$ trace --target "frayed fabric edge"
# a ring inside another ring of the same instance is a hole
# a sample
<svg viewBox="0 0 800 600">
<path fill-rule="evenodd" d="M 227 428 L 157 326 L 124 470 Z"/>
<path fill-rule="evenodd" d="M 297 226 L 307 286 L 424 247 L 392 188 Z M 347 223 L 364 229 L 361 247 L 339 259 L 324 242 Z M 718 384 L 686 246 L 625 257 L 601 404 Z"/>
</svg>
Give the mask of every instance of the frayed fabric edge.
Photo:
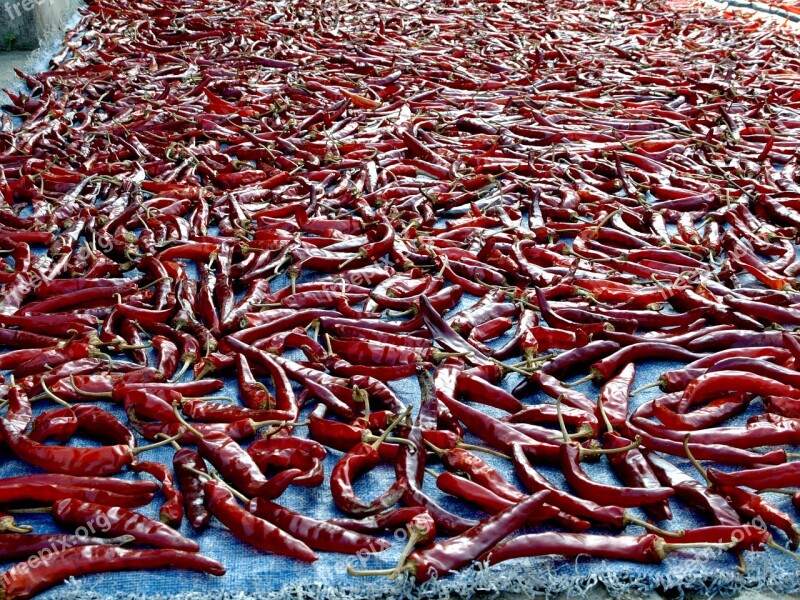
<svg viewBox="0 0 800 600">
<path fill-rule="evenodd" d="M 220 600 L 376 600 L 382 598 L 440 600 L 471 597 L 477 592 L 489 597 L 505 594 L 552 597 L 561 595 L 573 598 L 585 597 L 592 589 L 602 586 L 612 598 L 632 593 L 667 592 L 677 600 L 689 595 L 700 595 L 704 597 L 731 597 L 748 590 L 786 594 L 800 593 L 800 573 L 777 569 L 767 560 L 748 562 L 748 573 L 742 574 L 734 569 L 703 569 L 699 564 L 680 572 L 648 573 L 620 571 L 618 563 L 609 563 L 606 570 L 601 561 L 590 572 L 577 574 L 574 566 L 567 563 L 555 564 L 550 561 L 533 559 L 516 569 L 478 566 L 441 579 L 434 579 L 418 585 L 407 575 L 395 581 L 381 580 L 361 580 L 350 585 L 334 585 L 310 581 L 297 584 L 289 584 L 276 591 L 238 591 L 208 590 L 170 593 L 151 596 L 152 600 L 205 600 L 211 595 Z M 141 595 L 122 592 L 109 594 L 93 589 L 90 580 L 72 580 L 53 591 L 60 600 L 138 600 Z"/>
</svg>

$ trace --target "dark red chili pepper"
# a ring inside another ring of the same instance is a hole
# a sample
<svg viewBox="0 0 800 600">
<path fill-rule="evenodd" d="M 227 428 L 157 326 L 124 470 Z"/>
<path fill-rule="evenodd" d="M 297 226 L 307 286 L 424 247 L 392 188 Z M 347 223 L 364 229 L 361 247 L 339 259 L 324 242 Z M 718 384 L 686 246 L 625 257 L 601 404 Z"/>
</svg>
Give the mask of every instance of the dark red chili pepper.
<svg viewBox="0 0 800 600">
<path fill-rule="evenodd" d="M 422 438 L 422 430 L 417 427 L 413 427 L 408 430 L 407 438 L 413 445 L 404 444 L 400 446 L 398 457 L 395 463 L 395 471 L 398 481 L 405 482 L 405 492 L 402 499 L 406 505 L 424 507 L 436 523 L 438 529 L 446 532 L 457 533 L 464 532 L 475 525 L 474 521 L 468 520 L 447 511 L 426 494 L 422 489 L 422 481 L 425 471 L 425 453 Z"/>
<path fill-rule="evenodd" d="M 317 550 L 351 554 L 355 554 L 363 550 L 378 552 L 388 548 L 390 544 L 382 539 L 349 530 L 329 522 L 318 520 L 295 512 L 262 498 L 253 498 L 248 507 L 249 511 L 255 515 L 274 524 L 282 530 L 305 543 L 312 549 Z"/>
<path fill-rule="evenodd" d="M 462 372 L 457 376 L 456 392 L 469 401 L 476 402 L 497 408 L 512 414 L 519 412 L 523 407 L 522 403 L 511 394 L 485 380 L 473 374 Z"/>
<path fill-rule="evenodd" d="M 585 555 L 590 557 L 646 563 L 659 563 L 663 561 L 668 551 L 681 545 L 668 544 L 656 534 L 647 534 L 640 536 L 611 536 L 592 534 L 545 532 L 522 535 L 497 546 L 485 556 L 490 565 L 517 558 L 525 558 L 553 554 L 562 557 L 575 557 Z"/>
<path fill-rule="evenodd" d="M 52 440 L 64 444 L 74 435 L 78 428 L 78 421 L 72 409 L 68 407 L 62 407 L 44 411 L 34 418 L 32 422 L 28 437 L 32 440 L 40 443 L 48 440 Z"/>
<path fill-rule="evenodd" d="M 225 568 L 217 562 L 195 553 L 169 549 L 141 550 L 129 550 L 110 545 L 90 545 L 79 547 L 74 547 L 55 553 L 50 561 L 41 561 L 25 570 L 13 569 L 2 575 L 2 587 L 3 597 L 7 600 L 29 598 L 74 576 L 125 570 L 143 570 L 172 568 L 199 571 L 219 576 L 225 575 Z"/>
<path fill-rule="evenodd" d="M 349 530 L 361 533 L 378 533 L 387 531 L 392 532 L 402 527 L 411 521 L 415 517 L 421 514 L 427 514 L 424 508 L 417 506 L 412 507 L 404 507 L 390 510 L 385 512 L 359 519 L 351 519 L 339 518 L 329 519 L 327 522 Z"/>
<path fill-rule="evenodd" d="M 632 507 L 661 502 L 675 494 L 673 489 L 664 487 L 648 488 L 617 487 L 595 482 L 588 477 L 580 466 L 581 448 L 577 444 L 565 443 L 560 448 L 560 458 L 559 463 L 567 483 L 582 497 L 593 500 L 603 505 L 611 505 L 625 507 Z"/>
<path fill-rule="evenodd" d="M 81 476 L 100 476 L 113 474 L 132 464 L 139 453 L 165 445 L 166 441 L 136 448 L 123 444 L 93 448 L 81 448 L 65 446 L 52 446 L 39 444 L 22 435 L 11 432 L 3 421 L 0 425 L 5 435 L 5 441 L 17 457 L 48 472 L 55 473 L 63 473 Z"/>
<path fill-rule="evenodd" d="M 491 447 L 504 452 L 509 452 L 513 443 L 518 443 L 524 445 L 528 451 L 536 454 L 537 458 L 546 462 L 555 463 L 559 461 L 559 445 L 534 440 L 508 424 L 493 418 L 456 400 L 441 396 L 440 400 L 447 406 L 456 418 L 464 424 L 466 429 L 478 437 Z"/>
<path fill-rule="evenodd" d="M 444 348 L 451 352 L 464 353 L 466 361 L 474 366 L 489 365 L 495 364 L 455 332 L 440 315 L 427 297 L 422 296 L 420 300 L 420 313 L 432 337 L 436 339 Z"/>
<path fill-rule="evenodd" d="M 172 472 L 167 466 L 159 462 L 147 461 L 139 461 L 133 468 L 134 472 L 140 473 L 144 472 L 149 474 L 157 479 L 161 485 L 160 490 L 165 500 L 159 510 L 159 518 L 161 522 L 174 528 L 178 527 L 183 519 L 184 513 L 184 501 L 183 496 L 180 491 L 175 485 Z"/>
<path fill-rule="evenodd" d="M 614 472 L 625 486 L 643 488 L 662 488 L 661 484 L 655 473 L 641 451 L 636 447 L 625 452 L 608 455 L 609 462 Z M 643 509 L 654 518 L 658 520 L 669 520 L 673 517 L 668 501 L 664 501 L 645 505 Z M 614 432 L 606 432 L 603 437 L 604 447 L 613 448 L 619 448 L 630 447 L 631 441 Z"/>
<path fill-rule="evenodd" d="M 719 525 L 732 527 L 739 526 L 741 521 L 733 507 L 721 496 L 717 494 L 686 473 L 658 455 L 653 453 L 647 453 L 646 458 L 661 483 L 674 489 L 677 496 L 690 506 L 708 515 Z"/>
<path fill-rule="evenodd" d="M 240 540 L 261 550 L 297 559 L 306 562 L 312 562 L 317 560 L 317 555 L 302 541 L 293 537 L 268 521 L 254 515 L 240 506 L 231 493 L 223 484 L 212 479 L 205 482 L 205 494 L 207 506 L 210 512 Z"/>
<path fill-rule="evenodd" d="M 196 542 L 185 537 L 167 525 L 123 508 L 113 507 L 70 499 L 65 499 L 54 504 L 51 511 L 53 517 L 60 525 L 73 527 L 84 526 L 91 524 L 106 523 L 105 528 L 107 532 L 118 535 L 133 535 L 136 543 L 191 552 L 198 552 L 200 548 Z"/>
<path fill-rule="evenodd" d="M 533 517 L 547 499 L 549 492 L 539 492 L 530 496 L 521 502 L 485 520 L 456 536 L 411 553 L 400 567 L 401 570 L 411 572 L 420 583 L 446 574 L 469 564 L 498 544 L 502 540 Z M 347 570 L 352 574 L 359 574 L 351 569 Z M 374 574 L 365 571 L 361 574 Z"/>
<path fill-rule="evenodd" d="M 330 479 L 331 495 L 336 505 L 342 512 L 352 515 L 369 515 L 384 511 L 396 504 L 405 493 L 406 481 L 403 477 L 399 477 L 387 490 L 368 503 L 364 501 L 358 496 L 353 487 L 354 482 L 357 477 L 372 469 L 380 463 L 380 455 L 377 449 L 387 438 L 391 430 L 407 415 L 403 414 L 397 417 L 389 427 L 371 443 L 367 443 L 370 437 L 361 438 L 365 440 L 355 445 L 340 459 L 332 470 Z"/>
<path fill-rule="evenodd" d="M 700 409 L 684 414 L 679 414 L 657 400 L 653 402 L 653 415 L 667 427 L 677 431 L 694 431 L 713 427 L 744 411 L 754 397 L 752 394 L 740 393 L 734 393 L 714 400 Z"/>
<path fill-rule="evenodd" d="M 730 502 L 737 512 L 745 518 L 752 519 L 757 519 L 784 532 L 790 540 L 790 547 L 797 548 L 800 543 L 800 529 L 788 514 L 774 506 L 758 495 L 738 487 L 734 486 L 719 485 L 714 488 Z"/>
<path fill-rule="evenodd" d="M 175 452 L 173 459 L 173 468 L 181 491 L 183 495 L 187 518 L 192 527 L 199 530 L 205 529 L 209 525 L 211 515 L 205 505 L 205 484 L 196 472 L 207 473 L 205 462 L 194 449 L 182 448 Z"/>
<path fill-rule="evenodd" d="M 784 464 L 744 470 L 729 473 L 710 468 L 706 471 L 711 484 L 723 486 L 743 486 L 751 488 L 757 491 L 769 488 L 781 488 L 795 486 L 797 481 L 797 475 L 800 470 L 800 462 L 792 462 Z"/>
</svg>

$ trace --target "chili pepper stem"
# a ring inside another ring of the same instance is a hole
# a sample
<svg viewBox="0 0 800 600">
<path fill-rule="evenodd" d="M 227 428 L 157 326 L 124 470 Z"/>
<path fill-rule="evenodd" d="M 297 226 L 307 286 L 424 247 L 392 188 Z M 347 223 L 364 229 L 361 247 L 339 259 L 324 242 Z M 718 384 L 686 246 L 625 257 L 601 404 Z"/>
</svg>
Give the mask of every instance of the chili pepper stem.
<svg viewBox="0 0 800 600">
<path fill-rule="evenodd" d="M 706 471 L 700 464 L 693 455 L 690 449 L 689 443 L 690 433 L 687 433 L 684 437 L 683 442 L 684 450 L 687 457 L 695 468 L 702 476 L 706 482 L 707 486 L 711 484 Z"/>
<path fill-rule="evenodd" d="M 43 379 L 41 379 L 40 382 L 44 392 L 44 395 L 58 404 L 67 407 L 71 407 L 72 405 L 60 398 L 56 395 L 48 388 Z"/>
<path fill-rule="evenodd" d="M 348 564 L 347 567 L 347 573 L 352 576 L 360 577 L 377 576 L 383 576 L 396 577 L 401 572 L 409 569 L 408 565 L 403 565 L 398 571 L 398 567 L 386 569 L 366 570 L 359 570 Z"/>
<path fill-rule="evenodd" d="M 786 489 L 770 488 L 765 488 L 758 491 L 757 494 L 772 493 L 781 494 L 786 495 L 793 496 L 797 493 Z"/>
<path fill-rule="evenodd" d="M 172 383 L 179 381 L 184 374 L 192 363 L 194 362 L 194 358 L 190 357 L 185 359 L 181 368 L 168 382 Z"/>
<path fill-rule="evenodd" d="M 629 524 L 639 526 L 658 535 L 668 537 L 680 537 L 686 534 L 684 530 L 671 531 L 663 529 L 646 521 L 630 515 L 626 511 L 623 521 L 626 525 Z"/>
<path fill-rule="evenodd" d="M 214 476 L 184 464 L 183 468 L 199 476 L 205 480 L 217 480 L 229 490 L 234 496 L 245 504 L 249 504 L 250 498 L 246 496 L 230 485 L 215 474 Z"/>
<path fill-rule="evenodd" d="M 599 411 L 602 419 L 609 433 L 613 433 L 613 427 L 606 413 L 604 408 L 604 404 L 602 398 L 602 394 L 599 394 L 597 402 Z"/>
<path fill-rule="evenodd" d="M 203 438 L 203 434 L 198 431 L 198 430 L 188 423 L 178 411 L 177 403 L 173 403 L 173 412 L 175 416 L 179 423 L 185 427 L 189 431 L 199 438 Z"/>
<path fill-rule="evenodd" d="M 633 442 L 623 447 L 618 448 L 598 449 L 589 449 L 581 447 L 580 450 L 580 454 L 581 460 L 586 455 L 594 456 L 599 455 L 617 454 L 624 453 L 637 448 L 642 444 L 642 437 L 637 436 Z"/>
<path fill-rule="evenodd" d="M 183 397 L 181 401 L 190 401 L 194 400 L 207 401 L 212 401 L 233 403 L 237 402 L 235 399 L 229 396 L 203 396 L 199 397 Z"/>
<path fill-rule="evenodd" d="M 163 433 L 157 433 L 155 437 L 161 438 L 165 440 L 169 440 L 171 444 L 176 451 L 181 449 L 182 448 L 175 439 L 171 438 L 165 434 Z"/>
<path fill-rule="evenodd" d="M 14 514 L 42 514 L 51 512 L 51 507 L 48 506 L 44 507 L 19 508 L 5 509 L 7 513 Z"/>
<path fill-rule="evenodd" d="M 767 546 L 790 556 L 797 561 L 800 562 L 800 555 L 794 552 L 783 547 L 776 542 L 771 538 L 766 542 Z"/>
<path fill-rule="evenodd" d="M 438 363 L 448 358 L 459 358 L 468 356 L 472 353 L 468 352 L 444 352 L 435 348 L 431 350 L 431 355 L 434 361 Z"/>
<path fill-rule="evenodd" d="M 499 360 L 492 357 L 487 357 L 504 371 L 510 371 L 518 373 L 526 377 L 530 377 L 531 373 L 530 371 L 521 369 L 512 365 L 508 365 Z"/>
<path fill-rule="evenodd" d="M 373 449 L 377 450 L 382 443 L 386 440 L 393 429 L 406 417 L 410 414 L 411 410 L 410 404 L 401 414 L 397 416 L 375 441 L 371 444 Z"/>
<path fill-rule="evenodd" d="M 683 550 L 683 549 L 706 548 L 729 550 L 733 548 L 738 543 L 734 541 L 729 542 L 711 543 L 702 542 L 684 543 L 664 543 L 661 547 L 666 553 Z"/>
<path fill-rule="evenodd" d="M 507 455 L 489 448 L 461 442 L 459 441 L 456 445 L 460 448 L 468 450 L 477 451 L 485 453 L 507 460 L 511 460 L 511 458 Z"/>
<path fill-rule="evenodd" d="M 650 383 L 635 389 L 635 390 L 631 391 L 630 396 L 632 397 L 643 391 L 656 387 L 660 387 L 662 385 L 662 381 L 659 379 L 658 381 Z"/>
<path fill-rule="evenodd" d="M 397 565 L 389 575 L 389 579 L 396 579 L 403 571 L 406 564 L 406 561 L 409 555 L 413 550 L 417 542 L 420 537 L 420 533 L 417 531 L 412 529 L 406 544 L 399 557 Z"/>
<path fill-rule="evenodd" d="M 360 403 L 364 405 L 364 418 L 367 422 L 371 413 L 370 406 L 369 398 L 369 394 L 364 390 L 363 390 L 356 385 L 354 385 L 352 395 L 353 401 L 356 403 Z"/>
<path fill-rule="evenodd" d="M 565 423 L 562 412 L 561 404 L 563 398 L 563 394 L 560 394 L 556 400 L 556 410 L 559 427 L 560 429 L 565 443 L 570 443 L 570 438 Z"/>
<path fill-rule="evenodd" d="M 596 379 L 595 373 L 591 373 L 573 382 L 565 384 L 569 388 L 575 387 L 581 385 L 585 383 L 592 382 Z"/>
<path fill-rule="evenodd" d="M 165 439 L 161 441 L 131 449 L 131 454 L 135 456 L 144 452 L 171 444 L 174 441 L 180 438 L 186 432 L 182 429 L 179 433 L 174 436 Z"/>
<path fill-rule="evenodd" d="M 432 451 L 436 454 L 437 457 L 441 457 L 444 452 L 445 452 L 443 449 L 436 446 L 427 440 L 423 440 L 424 444 Z"/>
<path fill-rule="evenodd" d="M 0 522 L 0 533 L 13 533 L 24 534 L 33 532 L 33 527 L 28 525 L 17 525 L 13 520 L 13 518 L 8 518 L 9 523 L 4 523 Z"/>
</svg>

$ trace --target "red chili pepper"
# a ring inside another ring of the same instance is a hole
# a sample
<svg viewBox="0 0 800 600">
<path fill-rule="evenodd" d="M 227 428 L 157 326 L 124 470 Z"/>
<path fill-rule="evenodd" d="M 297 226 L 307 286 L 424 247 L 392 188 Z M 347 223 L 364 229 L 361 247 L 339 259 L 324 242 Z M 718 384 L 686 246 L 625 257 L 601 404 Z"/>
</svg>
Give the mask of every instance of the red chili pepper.
<svg viewBox="0 0 800 600">
<path fill-rule="evenodd" d="M 190 552 L 198 552 L 200 548 L 196 542 L 184 537 L 171 527 L 142 515 L 123 508 L 105 506 L 98 504 L 69 499 L 65 499 L 54 504 L 51 512 L 54 519 L 62 525 L 70 527 L 95 525 L 101 522 L 107 523 L 107 532 L 118 535 L 132 535 L 136 543 Z"/>
<path fill-rule="evenodd" d="M 271 523 L 250 513 L 239 505 L 229 490 L 219 482 L 212 479 L 205 482 L 205 491 L 206 503 L 210 512 L 240 540 L 261 550 L 297 559 L 306 562 L 313 562 L 319 557 L 302 541 L 297 539 Z"/>
<path fill-rule="evenodd" d="M 205 463 L 196 451 L 188 448 L 181 448 L 173 455 L 173 468 L 181 491 L 183 495 L 187 518 L 192 527 L 198 530 L 203 530 L 209 525 L 211 515 L 205 505 L 205 484 L 196 472 L 207 473 Z"/>
<path fill-rule="evenodd" d="M 366 441 L 362 441 L 351 448 L 337 463 L 331 473 L 330 483 L 331 487 L 331 495 L 336 505 L 341 511 L 351 515 L 365 515 L 375 514 L 391 507 L 397 503 L 405 492 L 406 482 L 404 478 L 400 477 L 392 484 L 390 488 L 368 503 L 359 498 L 353 487 L 354 480 L 363 473 L 372 469 L 380 463 L 378 448 L 387 438 L 391 430 L 407 415 L 401 415 L 378 437 L 371 444 Z M 369 437 L 361 439 L 369 440 Z"/>
<path fill-rule="evenodd" d="M 52 446 L 39 444 L 22 435 L 9 430 L 6 422 L 1 423 L 7 445 L 17 457 L 48 472 L 90 476 L 102 476 L 116 473 L 134 462 L 137 455 L 145 451 L 165 445 L 166 441 L 136 448 L 123 444 L 93 448 L 81 448 L 65 446 Z"/>
<path fill-rule="evenodd" d="M 69 548 L 54 554 L 51 561 L 40 561 L 26 570 L 14 569 L 3 574 L 2 592 L 6 600 L 29 598 L 71 577 L 112 571 L 162 569 L 174 568 L 199 571 L 219 576 L 225 575 L 225 568 L 217 562 L 198 554 L 168 549 L 144 550 L 128 550 L 113 546 L 91 545 L 80 547 Z"/>
<path fill-rule="evenodd" d="M 32 422 L 28 437 L 32 440 L 40 443 L 48 440 L 52 440 L 64 444 L 74 435 L 78 428 L 78 421 L 72 409 L 68 407 L 62 407 L 44 411 L 34 418 Z"/>
<path fill-rule="evenodd" d="M 498 546 L 487 554 L 488 564 L 495 564 L 517 558 L 525 558 L 552 554 L 564 557 L 577 557 L 585 554 L 590 557 L 648 563 L 661 563 L 669 550 L 679 548 L 681 544 L 669 544 L 655 534 L 647 534 L 640 536 L 620 536 L 614 537 L 592 534 L 544 532 L 519 536 Z"/>
<path fill-rule="evenodd" d="M 318 520 L 295 512 L 262 498 L 253 498 L 248 507 L 249 511 L 255 515 L 273 524 L 315 550 L 352 554 L 365 550 L 372 552 L 378 552 L 388 548 L 390 544 L 382 539 L 349 530 L 329 522 Z"/>
<path fill-rule="evenodd" d="M 157 479 L 161 485 L 160 490 L 165 500 L 159 510 L 159 517 L 160 521 L 173 528 L 177 528 L 183 519 L 184 513 L 184 501 L 183 496 L 175 484 L 171 470 L 165 465 L 161 463 L 149 461 L 140 461 L 132 469 L 138 473 L 148 473 Z"/>
<path fill-rule="evenodd" d="M 593 481 L 588 477 L 580 466 L 581 447 L 576 444 L 565 444 L 560 447 L 560 458 L 559 463 L 567 483 L 582 497 L 593 500 L 603 505 L 612 505 L 624 507 L 633 507 L 662 502 L 675 494 L 673 489 L 664 487 L 644 488 L 617 487 L 598 483 Z"/>
<path fill-rule="evenodd" d="M 410 522 L 415 517 L 421 514 L 427 514 L 424 508 L 420 507 L 404 507 L 387 511 L 360 519 L 351 519 L 339 518 L 329 519 L 327 522 L 349 530 L 361 533 L 378 533 L 386 531 L 394 531 Z"/>
<path fill-rule="evenodd" d="M 523 407 L 522 403 L 509 393 L 485 380 L 472 374 L 462 372 L 457 376 L 456 392 L 469 401 L 476 402 L 497 408 L 512 414 L 519 412 Z"/>
<path fill-rule="evenodd" d="M 539 492 L 530 496 L 521 502 L 485 520 L 457 536 L 436 543 L 423 549 L 412 552 L 401 566 L 401 570 L 411 572 L 420 583 L 470 564 L 534 516 L 548 497 L 549 492 Z M 347 570 L 352 574 L 358 574 L 351 569 Z"/>
</svg>

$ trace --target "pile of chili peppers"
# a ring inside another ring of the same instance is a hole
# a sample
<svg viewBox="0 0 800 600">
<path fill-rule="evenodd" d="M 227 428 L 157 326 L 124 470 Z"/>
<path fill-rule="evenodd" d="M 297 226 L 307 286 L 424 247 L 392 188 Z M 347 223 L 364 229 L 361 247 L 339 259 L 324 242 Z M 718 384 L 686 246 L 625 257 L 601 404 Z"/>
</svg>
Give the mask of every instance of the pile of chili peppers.
<svg viewBox="0 0 800 600">
<path fill-rule="evenodd" d="M 38 506 L 66 531 L 103 519 L 106 538 L 88 537 L 37 568 L 9 571 L 0 578 L 0 599 L 24 598 L 76 574 L 175 567 L 222 575 L 225 567 L 202 555 L 191 535 L 216 520 L 244 545 L 309 563 L 321 552 L 383 552 L 398 529 L 410 540 L 390 578 L 411 573 L 421 582 L 473 564 L 544 555 L 655 562 L 700 545 L 738 553 L 798 547 L 799 463 L 788 450 L 800 443 L 800 296 L 797 292 L 800 110 L 798 38 L 780 29 L 662 0 L 452 1 L 93 0 L 47 71 L 23 76 L 27 91 L 11 94 L 0 123 L 0 435 L 5 453 L 38 474 L 0 481 L 0 557 L 19 561 L 64 535 L 30 533 L 14 511 Z M 330 487 L 329 519 L 312 518 L 283 504 L 286 489 Z M 376 468 L 395 470 L 394 483 L 364 497 L 358 479 Z M 696 512 L 707 526 L 683 531 L 669 525 L 675 508 Z M 657 382 L 637 380 L 637 365 L 667 363 Z M 395 382 L 410 379 L 421 390 L 413 404 L 400 399 Z M 169 462 L 147 460 L 147 449 L 174 446 Z M 602 464 L 615 476 L 614 485 L 591 476 Z M 156 503 L 159 521 L 139 512 Z M 219 394 L 233 380 L 236 398 Z M 630 391 L 658 384 L 662 393 Z"/>
</svg>

